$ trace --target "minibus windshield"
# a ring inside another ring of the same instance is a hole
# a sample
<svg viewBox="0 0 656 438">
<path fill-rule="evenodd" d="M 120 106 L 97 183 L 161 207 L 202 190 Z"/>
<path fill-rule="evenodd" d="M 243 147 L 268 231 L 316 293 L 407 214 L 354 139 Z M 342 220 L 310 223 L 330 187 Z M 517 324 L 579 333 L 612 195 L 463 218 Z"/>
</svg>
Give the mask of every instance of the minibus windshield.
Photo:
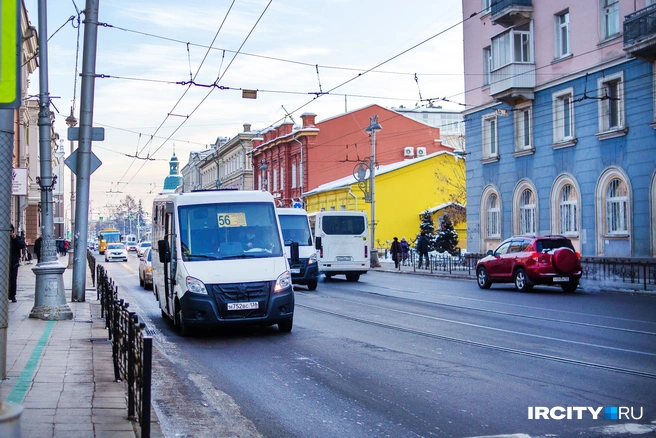
<svg viewBox="0 0 656 438">
<path fill-rule="evenodd" d="M 275 209 L 271 203 L 221 203 L 215 204 L 179 206 L 179 231 L 183 261 L 200 261 L 230 259 L 275 257 L 283 256 L 276 216 Z"/>
<path fill-rule="evenodd" d="M 310 233 L 307 216 L 305 215 L 284 215 L 280 214 L 279 218 L 282 230 L 285 245 L 289 245 L 293 241 L 299 243 L 299 246 L 312 246 L 312 237 Z"/>
</svg>

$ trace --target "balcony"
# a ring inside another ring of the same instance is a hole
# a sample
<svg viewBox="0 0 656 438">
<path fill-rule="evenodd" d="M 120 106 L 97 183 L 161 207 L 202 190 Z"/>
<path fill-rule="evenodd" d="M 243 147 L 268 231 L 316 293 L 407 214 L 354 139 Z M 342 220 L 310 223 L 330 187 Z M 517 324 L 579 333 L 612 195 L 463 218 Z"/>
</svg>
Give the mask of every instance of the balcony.
<svg viewBox="0 0 656 438">
<path fill-rule="evenodd" d="M 491 72 L 490 80 L 490 96 L 497 100 L 513 105 L 519 100 L 534 100 L 534 88 L 536 83 L 535 68 L 535 63 L 511 63 Z"/>
<path fill-rule="evenodd" d="M 498 0 L 491 5 L 491 20 L 493 24 L 498 24 L 504 27 L 510 27 L 520 23 L 531 19 L 533 13 L 532 0 Z"/>
<path fill-rule="evenodd" d="M 653 61 L 656 57 L 656 4 L 652 4 L 625 17 L 623 28 L 624 32 L 624 49 L 627 54 Z"/>
</svg>

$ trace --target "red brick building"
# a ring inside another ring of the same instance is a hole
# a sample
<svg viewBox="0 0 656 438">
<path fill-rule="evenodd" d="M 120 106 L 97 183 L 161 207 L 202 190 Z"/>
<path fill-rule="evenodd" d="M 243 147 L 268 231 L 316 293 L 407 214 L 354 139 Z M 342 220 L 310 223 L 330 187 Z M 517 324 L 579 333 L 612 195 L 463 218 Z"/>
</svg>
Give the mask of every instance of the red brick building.
<svg viewBox="0 0 656 438">
<path fill-rule="evenodd" d="M 269 190 L 282 206 L 290 206 L 297 201 L 301 201 L 302 193 L 312 190 L 320 185 L 352 174 L 355 166 L 364 159 L 372 155 L 371 138 L 365 128 L 370 125 L 370 118 L 376 114 L 383 129 L 376 134 L 376 165 L 384 165 L 398 162 L 416 155 L 427 155 L 440 151 L 454 151 L 451 147 L 444 145 L 440 142 L 440 130 L 416 121 L 396 112 L 376 104 L 315 123 L 316 114 L 306 113 L 301 115 L 302 126 L 295 129 L 293 123 L 287 122 L 263 132 L 261 140 L 253 139 L 253 152 L 254 188 Z"/>
</svg>

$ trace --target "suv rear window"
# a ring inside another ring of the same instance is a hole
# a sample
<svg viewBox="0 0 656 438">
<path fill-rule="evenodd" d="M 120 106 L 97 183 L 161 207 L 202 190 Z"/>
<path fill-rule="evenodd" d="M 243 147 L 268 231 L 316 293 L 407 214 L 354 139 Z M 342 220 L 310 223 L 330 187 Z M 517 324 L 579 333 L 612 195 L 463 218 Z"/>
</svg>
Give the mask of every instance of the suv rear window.
<svg viewBox="0 0 656 438">
<path fill-rule="evenodd" d="M 574 247 L 569 239 L 546 239 L 542 240 L 539 240 L 535 242 L 537 252 L 549 251 L 555 249 L 561 248 L 563 247 L 568 248 L 574 250 Z"/>
</svg>

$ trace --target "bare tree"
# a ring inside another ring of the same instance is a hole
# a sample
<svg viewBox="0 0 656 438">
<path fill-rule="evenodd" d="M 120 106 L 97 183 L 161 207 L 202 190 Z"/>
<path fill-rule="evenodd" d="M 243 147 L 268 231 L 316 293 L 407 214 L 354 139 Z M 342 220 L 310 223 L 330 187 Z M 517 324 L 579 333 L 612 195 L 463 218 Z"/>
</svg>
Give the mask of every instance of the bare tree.
<svg viewBox="0 0 656 438">
<path fill-rule="evenodd" d="M 466 206 L 466 164 L 464 156 L 456 155 L 456 165 L 453 166 L 453 174 L 446 175 L 438 172 L 434 173 L 437 183 L 436 187 L 438 192 L 443 194 L 447 200 L 453 204 L 445 209 L 445 213 L 449 215 L 453 224 L 466 223 L 466 209 L 462 206 Z M 462 160 L 462 166 L 461 164 L 457 161 Z"/>
</svg>

